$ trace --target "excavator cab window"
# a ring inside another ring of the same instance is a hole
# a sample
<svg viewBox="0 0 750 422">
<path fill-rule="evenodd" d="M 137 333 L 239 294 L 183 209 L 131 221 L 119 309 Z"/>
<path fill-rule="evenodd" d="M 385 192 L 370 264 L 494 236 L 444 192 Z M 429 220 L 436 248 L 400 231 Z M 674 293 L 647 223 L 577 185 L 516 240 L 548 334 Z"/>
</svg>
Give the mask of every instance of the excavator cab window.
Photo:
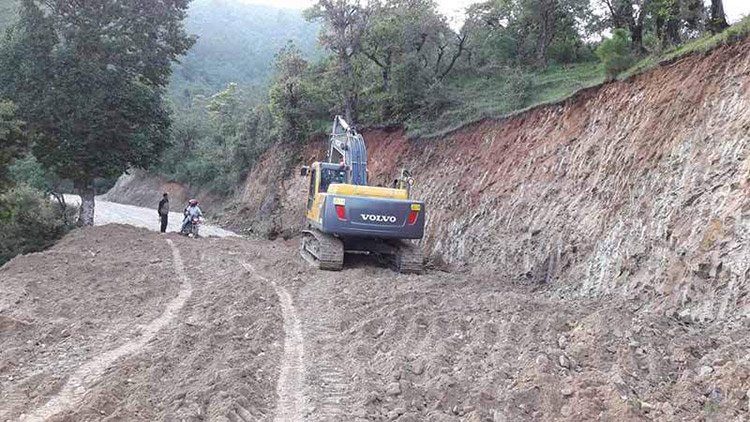
<svg viewBox="0 0 750 422">
<path fill-rule="evenodd" d="M 347 173 L 345 169 L 339 169 L 321 168 L 321 180 L 320 185 L 319 192 L 327 192 L 329 185 L 334 183 L 338 184 L 342 184 L 346 183 L 347 179 Z"/>
<path fill-rule="evenodd" d="M 312 169 L 310 173 L 310 184 L 309 188 L 307 208 L 308 210 L 312 207 L 314 200 L 315 196 L 316 180 L 316 175 L 317 171 L 316 169 Z"/>
</svg>

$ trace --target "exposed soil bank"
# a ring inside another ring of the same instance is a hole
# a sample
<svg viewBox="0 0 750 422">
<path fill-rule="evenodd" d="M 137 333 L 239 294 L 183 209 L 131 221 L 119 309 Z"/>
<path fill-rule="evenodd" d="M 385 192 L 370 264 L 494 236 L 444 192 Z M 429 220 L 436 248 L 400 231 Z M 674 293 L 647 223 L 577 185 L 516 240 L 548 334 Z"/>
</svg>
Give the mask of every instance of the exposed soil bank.
<svg viewBox="0 0 750 422">
<path fill-rule="evenodd" d="M 101 197 L 103 200 L 125 204 L 156 209 L 163 193 L 168 193 L 172 211 L 180 212 L 190 198 L 196 198 L 200 200 L 201 208 L 208 211 L 222 208 L 222 202 L 216 196 L 204 190 L 188 186 L 173 180 L 163 180 L 144 171 L 135 169 L 119 177 L 114 187 Z"/>
</svg>

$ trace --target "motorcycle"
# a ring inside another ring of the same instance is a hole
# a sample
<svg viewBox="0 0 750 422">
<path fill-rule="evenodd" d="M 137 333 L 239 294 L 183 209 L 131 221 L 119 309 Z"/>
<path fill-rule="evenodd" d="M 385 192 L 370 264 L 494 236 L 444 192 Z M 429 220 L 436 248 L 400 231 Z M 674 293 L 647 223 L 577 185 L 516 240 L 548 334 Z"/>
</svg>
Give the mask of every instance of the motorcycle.
<svg viewBox="0 0 750 422">
<path fill-rule="evenodd" d="M 190 221 L 182 230 L 180 234 L 190 237 L 195 238 L 199 238 L 199 228 L 202 223 L 202 219 L 199 217 L 192 217 Z"/>
</svg>

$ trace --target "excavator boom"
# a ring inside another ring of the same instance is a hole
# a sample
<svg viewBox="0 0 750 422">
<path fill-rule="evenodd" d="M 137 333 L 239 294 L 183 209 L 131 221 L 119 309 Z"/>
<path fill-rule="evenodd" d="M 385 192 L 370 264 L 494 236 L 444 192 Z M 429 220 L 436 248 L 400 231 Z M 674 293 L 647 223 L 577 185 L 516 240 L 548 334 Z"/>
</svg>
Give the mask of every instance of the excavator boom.
<svg viewBox="0 0 750 422">
<path fill-rule="evenodd" d="M 328 162 L 336 164 L 344 163 L 351 173 L 351 177 L 350 184 L 361 186 L 368 186 L 367 159 L 367 152 L 364 139 L 354 128 L 349 126 L 345 120 L 340 116 L 336 116 L 333 123 L 332 131 L 330 137 L 330 146 L 328 156 Z"/>
</svg>

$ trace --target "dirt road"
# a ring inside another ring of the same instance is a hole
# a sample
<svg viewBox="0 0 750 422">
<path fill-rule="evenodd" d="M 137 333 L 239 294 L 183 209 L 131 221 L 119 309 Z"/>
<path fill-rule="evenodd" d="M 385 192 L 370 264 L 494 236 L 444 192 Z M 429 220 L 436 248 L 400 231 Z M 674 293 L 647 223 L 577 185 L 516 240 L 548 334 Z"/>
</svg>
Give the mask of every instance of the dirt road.
<svg viewBox="0 0 750 422">
<path fill-rule="evenodd" d="M 562 300 L 552 286 L 529 285 L 513 286 L 491 276 L 429 272 L 422 276 L 397 274 L 364 257 L 347 257 L 344 272 L 314 271 L 298 257 L 295 241 L 253 241 L 235 237 L 194 240 L 120 224 L 76 230 L 47 252 L 15 258 L 0 270 L 0 421 L 202 421 L 510 421 L 747 420 L 750 383 L 750 331 L 742 320 L 700 325 L 674 317 L 641 313 L 638 302 Z M 141 215 L 129 209 L 98 204 L 104 215 Z"/>
<path fill-rule="evenodd" d="M 117 223 L 122 224 L 126 224 L 158 231 L 160 224 L 160 220 L 155 207 L 151 209 L 105 201 L 97 198 L 95 205 L 95 225 L 103 225 Z M 232 232 L 210 224 L 211 219 L 211 215 L 206 215 L 206 220 L 209 224 L 201 226 L 201 234 L 205 236 L 213 236 L 224 237 L 237 236 Z M 180 212 L 170 212 L 168 222 L 167 232 L 175 232 L 179 231 L 183 217 Z M 73 195 L 65 195 L 66 203 L 76 205 L 80 204 L 80 197 Z M 185 204 L 172 204 L 172 209 L 181 209 Z"/>
</svg>

